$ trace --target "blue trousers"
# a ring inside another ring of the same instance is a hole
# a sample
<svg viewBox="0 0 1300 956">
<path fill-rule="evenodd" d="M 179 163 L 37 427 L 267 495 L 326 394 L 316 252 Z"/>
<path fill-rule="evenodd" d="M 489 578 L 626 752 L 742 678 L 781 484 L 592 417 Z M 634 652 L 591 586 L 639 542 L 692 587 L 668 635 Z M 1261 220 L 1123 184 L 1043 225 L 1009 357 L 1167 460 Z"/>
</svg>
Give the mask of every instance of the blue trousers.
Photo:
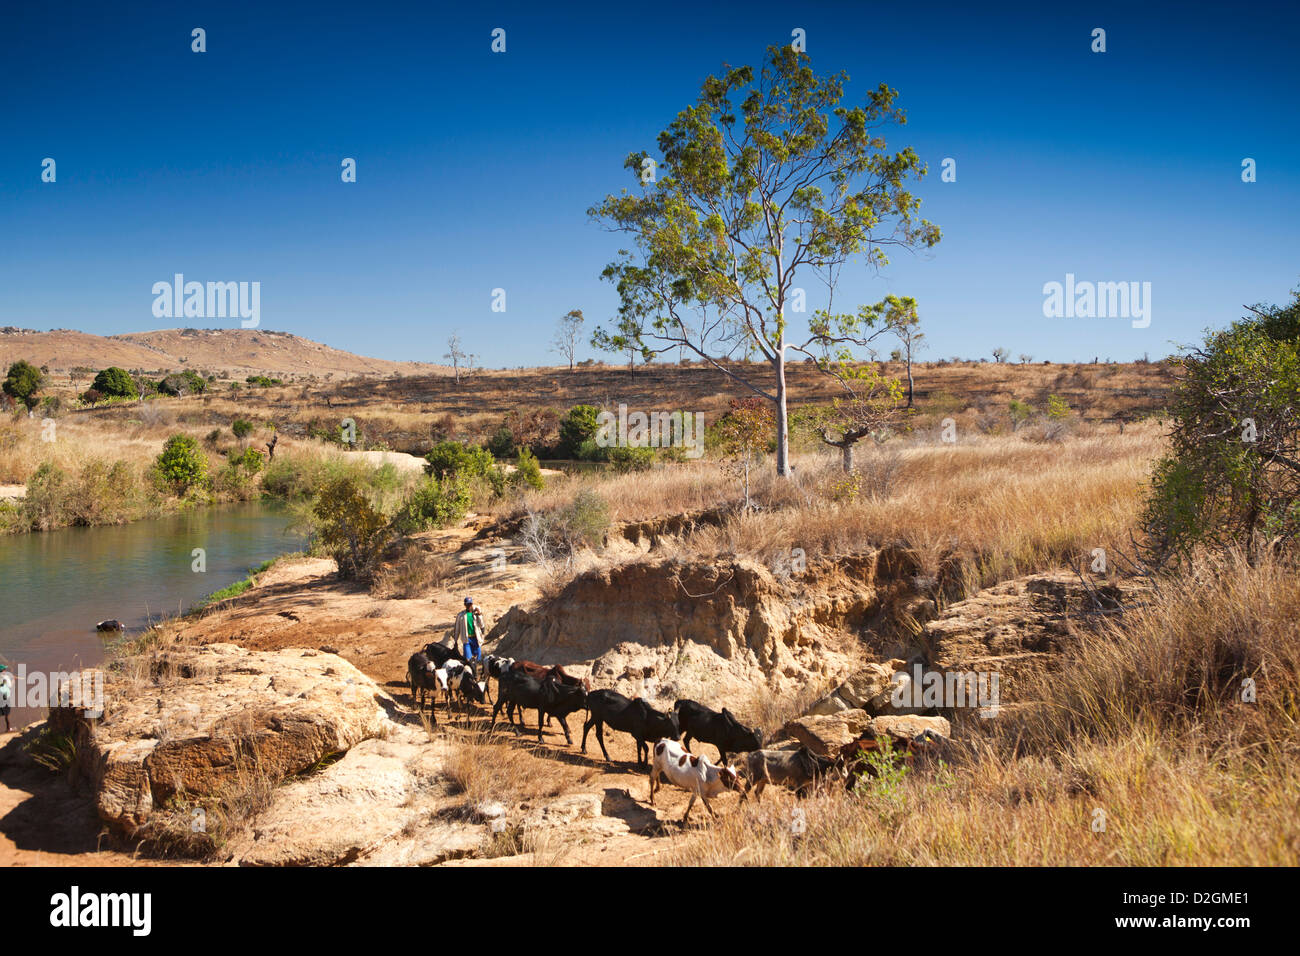
<svg viewBox="0 0 1300 956">
<path fill-rule="evenodd" d="M 463 655 L 468 661 L 469 659 L 481 661 L 481 651 L 479 645 L 473 641 L 467 641 L 464 647 Z"/>
</svg>

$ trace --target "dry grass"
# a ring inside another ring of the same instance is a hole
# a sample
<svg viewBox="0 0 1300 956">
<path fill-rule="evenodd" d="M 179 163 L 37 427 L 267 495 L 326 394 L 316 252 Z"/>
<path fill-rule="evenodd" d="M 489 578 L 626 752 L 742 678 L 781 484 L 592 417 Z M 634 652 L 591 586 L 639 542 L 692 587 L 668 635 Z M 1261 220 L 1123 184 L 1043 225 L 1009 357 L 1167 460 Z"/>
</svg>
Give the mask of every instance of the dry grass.
<svg viewBox="0 0 1300 956">
<path fill-rule="evenodd" d="M 858 793 L 829 792 L 797 804 L 791 798 L 729 812 L 716 827 L 680 836 L 665 863 L 779 865 L 1295 865 L 1300 859 L 1300 597 L 1295 568 L 1273 563 L 1255 567 L 1234 557 L 1201 565 L 1097 633 L 1081 635 L 1058 667 L 1029 692 L 1041 705 L 1008 711 L 994 721 L 969 721 L 960 729 L 970 744 L 953 763 L 868 779 Z M 1243 680 L 1255 680 L 1256 701 L 1242 701 Z M 799 808 L 807 831 L 791 825 Z"/>
</svg>

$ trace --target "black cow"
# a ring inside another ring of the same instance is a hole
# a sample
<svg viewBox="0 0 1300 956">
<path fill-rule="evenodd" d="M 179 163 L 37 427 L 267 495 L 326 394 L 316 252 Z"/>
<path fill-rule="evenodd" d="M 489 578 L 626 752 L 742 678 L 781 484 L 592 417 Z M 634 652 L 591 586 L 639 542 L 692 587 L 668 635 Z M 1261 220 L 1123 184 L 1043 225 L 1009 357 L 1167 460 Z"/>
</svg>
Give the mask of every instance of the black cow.
<svg viewBox="0 0 1300 956">
<path fill-rule="evenodd" d="M 503 673 L 498 684 L 498 697 L 493 709 L 491 729 L 495 724 L 498 715 L 503 706 L 509 707 L 508 716 L 513 721 L 513 708 L 518 705 L 520 722 L 525 708 L 538 710 L 538 742 L 543 740 L 543 725 L 547 716 L 554 716 L 558 718 L 564 731 L 566 742 L 571 745 L 572 741 L 566 717 L 585 706 L 587 695 L 582 686 L 566 686 L 550 678 L 539 680 L 520 671 L 512 669 Z"/>
<path fill-rule="evenodd" d="M 432 661 L 436 668 L 442 668 L 448 660 L 456 660 L 474 667 L 474 662 L 467 660 L 457 648 L 443 645 L 437 642 L 426 644 L 421 652 Z"/>
<path fill-rule="evenodd" d="M 761 730 L 745 728 L 725 707 L 720 714 L 692 700 L 680 699 L 675 702 L 674 708 L 683 736 L 683 744 L 689 753 L 691 738 L 714 745 L 719 751 L 719 762 L 725 765 L 727 760 L 727 752 L 743 753 L 760 749 L 763 743 Z"/>
<path fill-rule="evenodd" d="M 594 691 L 587 695 L 588 716 L 583 729 L 582 752 L 586 752 L 587 733 L 594 725 L 599 745 L 606 760 L 610 760 L 603 738 L 603 725 L 608 724 L 611 729 L 629 732 L 637 742 L 637 764 L 644 767 L 649 757 L 651 744 L 665 738 L 680 739 L 680 730 L 676 714 L 657 711 L 640 697 L 634 701 L 612 690 L 603 689 Z"/>
<path fill-rule="evenodd" d="M 435 667 L 426 654 L 422 652 L 417 652 L 409 658 L 407 677 L 413 700 L 417 705 L 417 711 L 422 713 L 423 702 L 426 691 L 430 694 L 430 709 L 434 724 L 436 724 L 436 694 L 439 686 L 434 673 Z"/>
</svg>

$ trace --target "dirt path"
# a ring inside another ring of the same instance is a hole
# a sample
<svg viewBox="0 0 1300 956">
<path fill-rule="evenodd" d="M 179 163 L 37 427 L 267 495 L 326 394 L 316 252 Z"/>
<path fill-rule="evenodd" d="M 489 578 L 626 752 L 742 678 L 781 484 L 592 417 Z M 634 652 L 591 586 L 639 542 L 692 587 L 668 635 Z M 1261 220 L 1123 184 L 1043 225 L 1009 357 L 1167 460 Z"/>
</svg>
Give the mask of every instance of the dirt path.
<svg viewBox="0 0 1300 956">
<path fill-rule="evenodd" d="M 415 708 L 404 678 L 409 655 L 425 643 L 445 637 L 466 593 L 473 594 L 491 624 L 514 605 L 537 597 L 536 572 L 515 557 L 500 564 L 502 541 L 476 541 L 474 526 L 431 533 L 423 538 L 430 550 L 456 554 L 458 569 L 452 579 L 420 600 L 381 599 L 334 577 L 332 561 L 311 558 L 283 561 L 262 577 L 251 591 L 209 614 L 179 623 L 181 639 L 198 643 L 229 641 L 258 651 L 295 647 L 316 648 L 339 654 L 379 683 L 413 721 Z M 549 814 L 552 807 L 599 804 L 598 816 L 547 826 L 537 851 L 512 855 L 454 860 L 446 865 L 505 866 L 539 863 L 570 865 L 653 865 L 683 834 L 677 825 L 689 795 L 667 788 L 660 792 L 657 809 L 647 806 L 648 776 L 635 762 L 635 744 L 626 733 L 607 731 L 608 762 L 603 758 L 593 732 L 585 755 L 580 750 L 584 712 L 569 715 L 570 745 L 558 725 L 546 727 L 539 745 L 534 713 L 525 733 L 501 720 L 489 734 L 491 708 L 482 705 L 452 719 L 441 705 L 436 736 L 470 752 L 488 768 L 510 767 L 493 797 L 510 806 L 514 815 Z M 100 845 L 100 826 L 88 797 L 29 761 L 14 741 L 0 751 L 0 865 L 145 865 L 156 863 Z M 731 812 L 738 798 L 728 793 L 714 802 L 718 813 Z M 692 813 L 692 829 L 709 826 L 707 813 L 699 805 Z M 448 800 L 448 811 L 468 796 Z"/>
</svg>

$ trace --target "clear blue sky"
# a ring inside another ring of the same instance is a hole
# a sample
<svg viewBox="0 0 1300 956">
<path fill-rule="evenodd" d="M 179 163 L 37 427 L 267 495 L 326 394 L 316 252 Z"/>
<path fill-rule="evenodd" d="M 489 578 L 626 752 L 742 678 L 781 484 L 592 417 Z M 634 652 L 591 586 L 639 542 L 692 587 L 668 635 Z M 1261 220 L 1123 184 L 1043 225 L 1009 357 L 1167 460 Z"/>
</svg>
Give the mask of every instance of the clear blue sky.
<svg viewBox="0 0 1300 956">
<path fill-rule="evenodd" d="M 931 168 L 918 193 L 945 240 L 924 254 L 899 253 L 883 275 L 849 269 L 837 304 L 875 301 L 890 292 L 917 297 L 933 357 L 986 355 L 994 345 L 1052 360 L 1157 356 L 1241 315 L 1243 302 L 1280 301 L 1300 282 L 1297 4 L 1025 4 L 995 12 L 934 3 L 489 5 L 467 10 L 421 2 L 0 3 L 0 325 L 112 333 L 222 322 L 155 319 L 150 286 L 181 271 L 190 279 L 261 281 L 263 324 L 375 357 L 439 361 L 452 330 L 490 367 L 559 362 L 545 351 L 558 316 L 581 307 L 593 326 L 613 314 L 616 296 L 597 276 L 621 243 L 586 219 L 589 205 L 631 183 L 620 163 L 631 150 L 654 149 L 655 137 L 722 63 L 752 63 L 803 27 L 815 70 L 848 72 L 850 101 L 883 80 L 898 89 L 910 123 L 890 136 L 890 148 L 911 144 Z M 1044 319 L 1042 285 L 1069 272 L 1084 280 L 1152 282 L 1152 325 L 1137 330 L 1125 319 Z M 340 183 L 341 158 L 357 158 L 358 183 Z M 191 53 L 191 28 L 206 28 L 208 52 Z M 1107 53 L 1090 52 L 1092 28 L 1107 29 Z M 507 53 L 490 52 L 492 28 L 507 30 Z M 57 183 L 40 182 L 42 158 L 57 160 Z M 492 288 L 507 289 L 507 313 L 490 311 Z M 944 157 L 957 160 L 957 182 L 939 182 Z M 1258 182 L 1241 182 L 1242 158 L 1257 160 Z"/>
</svg>

